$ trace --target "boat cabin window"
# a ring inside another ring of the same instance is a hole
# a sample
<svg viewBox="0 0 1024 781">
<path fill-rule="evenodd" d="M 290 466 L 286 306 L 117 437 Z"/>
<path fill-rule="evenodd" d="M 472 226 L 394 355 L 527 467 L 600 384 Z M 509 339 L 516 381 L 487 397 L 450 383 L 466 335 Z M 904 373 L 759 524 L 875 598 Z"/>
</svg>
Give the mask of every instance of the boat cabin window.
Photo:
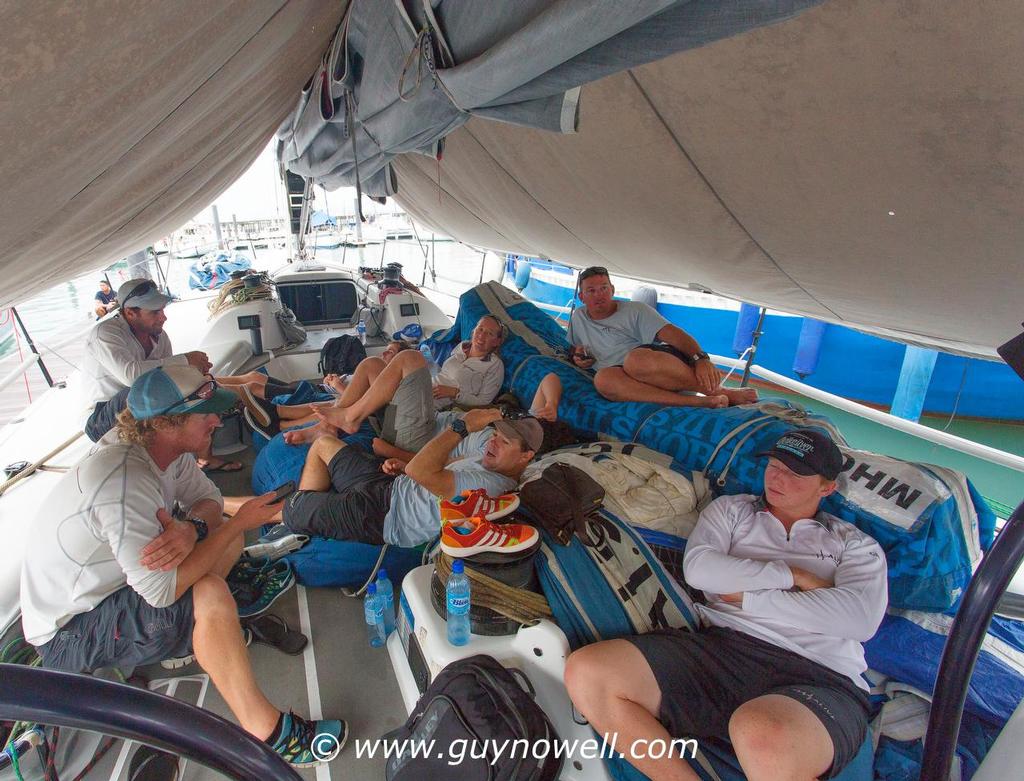
<svg viewBox="0 0 1024 781">
<path fill-rule="evenodd" d="M 306 326 L 325 325 L 343 323 L 350 323 L 355 319 L 358 308 L 357 288 L 352 280 L 317 280 L 298 283 L 283 283 L 278 285 L 278 292 L 282 302 L 294 312 L 299 322 Z"/>
</svg>

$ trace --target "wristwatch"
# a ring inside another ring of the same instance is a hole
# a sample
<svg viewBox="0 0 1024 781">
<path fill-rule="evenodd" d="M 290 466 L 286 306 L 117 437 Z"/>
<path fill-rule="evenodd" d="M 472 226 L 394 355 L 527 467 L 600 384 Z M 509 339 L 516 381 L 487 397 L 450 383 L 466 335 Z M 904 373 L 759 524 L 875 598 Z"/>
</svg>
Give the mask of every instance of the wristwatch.
<svg viewBox="0 0 1024 781">
<path fill-rule="evenodd" d="M 450 430 L 454 432 L 460 436 L 460 438 L 465 439 L 468 435 L 468 429 L 464 420 L 460 418 L 453 421 L 450 425 Z"/>
<path fill-rule="evenodd" d="M 208 525 L 204 520 L 193 517 L 183 519 L 195 527 L 197 534 L 197 538 L 196 542 L 202 542 L 208 535 Z"/>
<path fill-rule="evenodd" d="M 708 353 L 703 351 L 698 352 L 693 354 L 692 359 L 691 359 L 694 365 L 701 360 L 710 360 Z"/>
</svg>

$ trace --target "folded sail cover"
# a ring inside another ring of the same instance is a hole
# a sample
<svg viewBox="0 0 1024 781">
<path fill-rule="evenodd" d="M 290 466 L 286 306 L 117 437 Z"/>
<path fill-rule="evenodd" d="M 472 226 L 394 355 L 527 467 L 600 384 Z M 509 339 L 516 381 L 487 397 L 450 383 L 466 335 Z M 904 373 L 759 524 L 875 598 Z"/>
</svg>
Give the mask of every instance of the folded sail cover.
<svg viewBox="0 0 1024 781">
<path fill-rule="evenodd" d="M 358 185 L 367 194 L 379 197 L 394 195 L 397 185 L 390 163 L 396 155 L 413 152 L 440 158 L 445 136 L 474 116 L 567 134 L 577 129 L 579 86 L 608 75 L 790 17 L 822 0 L 637 0 L 625 3 L 620 0 L 518 0 L 513 3 L 489 4 L 483 13 L 478 0 L 424 0 L 420 2 L 354 2 L 319 70 L 304 90 L 291 119 L 279 130 L 279 155 L 289 170 L 316 180 L 329 189 Z"/>
</svg>

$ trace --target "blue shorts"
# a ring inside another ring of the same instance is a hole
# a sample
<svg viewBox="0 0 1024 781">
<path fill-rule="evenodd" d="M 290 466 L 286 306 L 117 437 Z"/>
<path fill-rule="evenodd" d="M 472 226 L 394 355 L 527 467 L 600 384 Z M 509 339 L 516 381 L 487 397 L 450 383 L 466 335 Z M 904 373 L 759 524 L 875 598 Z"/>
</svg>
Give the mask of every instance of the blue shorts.
<svg viewBox="0 0 1024 781">
<path fill-rule="evenodd" d="M 164 608 L 153 608 L 132 588 L 126 586 L 113 593 L 91 610 L 74 616 L 50 641 L 36 648 L 45 668 L 71 672 L 91 672 L 102 667 L 115 667 L 125 670 L 171 658 L 191 655 L 194 623 L 193 597 L 191 588 L 171 605 Z"/>
<path fill-rule="evenodd" d="M 101 402 L 97 402 L 85 425 L 85 433 L 91 441 L 97 442 L 116 425 L 118 414 L 127 407 L 127 398 L 130 388 L 126 387 L 117 392 L 111 399 Z"/>
</svg>

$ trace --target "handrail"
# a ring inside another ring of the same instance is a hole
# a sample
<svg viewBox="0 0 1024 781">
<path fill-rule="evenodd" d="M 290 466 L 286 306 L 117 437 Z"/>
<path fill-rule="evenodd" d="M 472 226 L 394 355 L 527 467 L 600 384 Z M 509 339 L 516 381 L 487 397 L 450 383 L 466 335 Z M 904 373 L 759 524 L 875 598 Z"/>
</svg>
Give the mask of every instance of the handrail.
<svg viewBox="0 0 1024 781">
<path fill-rule="evenodd" d="M 272 779 L 300 781 L 300 776 L 268 745 L 217 715 L 164 695 L 88 676 L 9 664 L 0 664 L 0 718 L 95 731 L 148 744 L 192 759 L 238 781 Z"/>
<path fill-rule="evenodd" d="M 971 579 L 949 633 L 939 665 L 926 736 L 920 781 L 947 781 L 957 743 L 964 705 L 971 676 L 996 607 L 1024 558 L 1024 501 L 1013 513 Z"/>
<path fill-rule="evenodd" d="M 804 384 L 753 363 L 751 367 L 752 374 L 786 389 L 844 411 L 962 453 L 1024 473 L 1024 458 L 901 418 Z M 717 364 L 743 369 L 743 364 L 735 359 L 711 354 L 711 359 Z"/>
</svg>

